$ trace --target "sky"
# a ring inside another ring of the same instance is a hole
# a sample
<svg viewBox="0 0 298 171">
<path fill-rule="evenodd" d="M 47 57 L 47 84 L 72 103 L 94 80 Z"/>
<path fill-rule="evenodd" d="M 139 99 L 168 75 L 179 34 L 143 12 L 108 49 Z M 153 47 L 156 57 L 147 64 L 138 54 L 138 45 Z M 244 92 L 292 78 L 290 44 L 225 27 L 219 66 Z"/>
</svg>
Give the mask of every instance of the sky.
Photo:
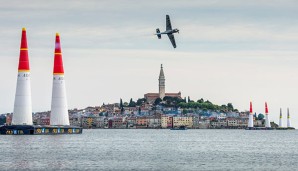
<svg viewBox="0 0 298 171">
<path fill-rule="evenodd" d="M 49 1 L 29 0 L 0 0 L 0 70 L 2 74 L 2 80 L 0 86 L 0 113 L 7 113 L 13 111 L 16 84 L 20 42 L 22 27 L 26 27 L 31 69 L 32 107 L 34 112 L 50 110 L 52 87 L 52 72 L 56 31 L 60 33 L 64 63 L 66 87 L 69 109 L 119 102 L 120 97 L 125 101 L 132 99 L 142 98 L 145 93 L 158 92 L 158 76 L 161 64 L 163 64 L 166 80 L 166 92 L 175 93 L 181 91 L 183 97 L 189 96 L 194 100 L 202 98 L 219 105 L 231 103 L 241 111 L 249 110 L 249 101 L 253 102 L 254 112 L 264 113 L 264 102 L 268 102 L 271 121 L 278 123 L 279 109 L 283 109 L 284 121 L 286 125 L 286 107 L 290 108 L 293 126 L 298 127 L 298 76 L 298 1 L 292 0 L 186 0 L 182 1 L 174 0 L 152 1 L 128 0 L 94 0 L 82 1 L 74 0 L 70 1 L 54 0 Z M 173 49 L 166 35 L 160 40 L 154 35 L 156 28 L 165 31 L 165 18 L 167 14 L 171 17 L 172 27 L 180 29 L 180 34 L 175 35 L 177 48 Z"/>
</svg>

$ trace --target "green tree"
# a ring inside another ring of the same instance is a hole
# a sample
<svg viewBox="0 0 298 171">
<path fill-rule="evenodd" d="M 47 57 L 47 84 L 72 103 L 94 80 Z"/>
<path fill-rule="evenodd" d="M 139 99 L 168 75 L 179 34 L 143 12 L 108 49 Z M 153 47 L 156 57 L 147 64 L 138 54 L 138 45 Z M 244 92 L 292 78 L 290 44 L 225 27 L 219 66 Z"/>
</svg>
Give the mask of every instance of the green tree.
<svg viewBox="0 0 298 171">
<path fill-rule="evenodd" d="M 204 103 L 204 99 L 202 98 L 196 101 L 199 103 Z"/>
<path fill-rule="evenodd" d="M 0 116 L 0 125 L 4 125 L 6 122 L 6 116 Z"/>
<path fill-rule="evenodd" d="M 257 119 L 260 120 L 264 119 L 264 115 L 260 113 L 260 115 L 259 113 Z"/>
<path fill-rule="evenodd" d="M 137 100 L 136 105 L 139 106 L 140 106 L 146 102 L 146 99 L 145 98 L 141 98 Z"/>
<path fill-rule="evenodd" d="M 178 107 L 183 108 L 187 108 L 188 106 L 186 102 L 180 102 L 178 105 Z"/>
<path fill-rule="evenodd" d="M 135 103 L 131 97 L 129 104 L 127 105 L 130 107 L 136 107 L 136 101 Z"/>
<path fill-rule="evenodd" d="M 228 110 L 233 111 L 234 109 L 233 105 L 231 104 L 233 103 L 228 103 L 227 106 Z"/>
<path fill-rule="evenodd" d="M 154 105 L 157 105 L 161 103 L 162 101 L 162 99 L 161 98 L 157 98 L 154 102 Z"/>
<path fill-rule="evenodd" d="M 220 106 L 220 110 L 224 112 L 228 111 L 227 110 L 227 106 L 224 104 Z"/>
<path fill-rule="evenodd" d="M 173 99 L 173 97 L 169 96 L 165 96 L 163 99 L 163 101 L 172 101 Z"/>
<path fill-rule="evenodd" d="M 120 98 L 120 108 L 123 108 L 123 105 L 122 98 Z"/>
<path fill-rule="evenodd" d="M 205 103 L 212 104 L 212 101 L 211 103 L 208 99 Z"/>
</svg>

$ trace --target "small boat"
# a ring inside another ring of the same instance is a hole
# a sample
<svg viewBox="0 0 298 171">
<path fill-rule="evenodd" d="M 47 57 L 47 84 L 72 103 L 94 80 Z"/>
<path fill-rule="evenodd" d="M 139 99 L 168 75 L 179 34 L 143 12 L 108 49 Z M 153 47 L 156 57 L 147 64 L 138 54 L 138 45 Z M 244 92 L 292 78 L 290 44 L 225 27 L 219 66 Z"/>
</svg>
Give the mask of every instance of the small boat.
<svg viewBox="0 0 298 171">
<path fill-rule="evenodd" d="M 180 126 L 178 127 L 174 127 L 169 130 L 187 130 L 187 127 L 185 126 Z"/>
</svg>

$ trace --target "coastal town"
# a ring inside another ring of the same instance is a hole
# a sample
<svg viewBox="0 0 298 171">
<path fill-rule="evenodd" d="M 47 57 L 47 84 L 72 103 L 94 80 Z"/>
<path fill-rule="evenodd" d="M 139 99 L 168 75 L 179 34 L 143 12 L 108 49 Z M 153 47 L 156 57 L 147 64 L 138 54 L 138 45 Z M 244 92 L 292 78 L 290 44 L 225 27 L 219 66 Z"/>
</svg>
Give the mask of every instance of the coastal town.
<svg viewBox="0 0 298 171">
<path fill-rule="evenodd" d="M 195 108 L 165 107 L 161 105 L 157 105 L 145 103 L 140 106 L 131 107 L 129 106 L 125 106 L 121 107 L 120 103 L 115 103 L 113 104 L 104 104 L 101 106 L 89 107 L 82 109 L 75 109 L 69 110 L 70 121 L 70 125 L 83 127 L 85 129 L 107 128 L 130 129 L 138 129 L 142 128 L 147 129 L 170 128 L 174 127 L 185 126 L 190 129 L 207 129 L 216 128 L 242 129 L 246 128 L 248 124 L 249 111 L 243 112 L 225 110 L 227 111 L 217 111 L 215 110 Z M 50 125 L 50 111 L 38 112 L 33 114 L 33 123 L 36 125 Z M 254 127 L 263 127 L 265 122 L 264 115 L 260 114 L 258 116 L 254 114 Z M 12 114 L 1 114 L 0 124 L 5 124 L 9 125 L 11 122 Z M 271 127 L 276 127 L 278 126 L 271 121 Z M 193 101 L 188 103 L 194 103 Z"/>
<path fill-rule="evenodd" d="M 129 102 L 124 102 L 121 98 L 118 103 L 108 104 L 103 104 L 100 106 L 88 107 L 81 109 L 74 109 L 68 110 L 70 123 L 71 126 L 78 126 L 87 129 L 105 128 L 122 129 L 147 129 L 176 128 L 182 126 L 192 129 L 243 129 L 247 128 L 249 120 L 249 111 L 240 112 L 233 107 L 232 103 L 221 105 L 216 105 L 209 101 L 202 98 L 197 100 L 192 100 L 188 95 L 188 98 L 182 98 L 181 92 L 175 93 L 165 93 L 165 77 L 162 64 L 161 66 L 159 77 L 159 93 L 146 93 L 143 98 L 140 98 L 135 101 L 131 98 Z M 50 117 L 51 111 L 33 113 L 33 125 L 50 125 Z M 253 125 L 256 127 L 264 127 L 265 123 L 264 114 L 255 115 L 253 118 Z M 0 115 L 0 125 L 11 125 L 13 113 L 8 113 Z M 278 127 L 275 123 L 271 122 L 271 127 Z"/>
</svg>

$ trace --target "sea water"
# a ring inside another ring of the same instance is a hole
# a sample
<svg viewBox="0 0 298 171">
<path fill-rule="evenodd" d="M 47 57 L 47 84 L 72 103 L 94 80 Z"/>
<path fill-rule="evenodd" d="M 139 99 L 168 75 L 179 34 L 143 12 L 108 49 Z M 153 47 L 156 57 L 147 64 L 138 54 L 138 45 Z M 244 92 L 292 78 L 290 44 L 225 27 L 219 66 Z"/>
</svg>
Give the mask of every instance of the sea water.
<svg viewBox="0 0 298 171">
<path fill-rule="evenodd" d="M 89 130 L 85 129 L 82 134 L 72 135 L 0 135 L 0 170 L 100 170 L 121 171 L 130 170 L 141 171 L 146 170 L 177 171 L 181 170 L 185 171 L 210 170 L 258 170 L 298 170 L 298 131 L 292 130 L 259 130 L 255 131 L 251 130 L 206 130 L 208 129 L 186 130 L 150 129 L 93 129 Z"/>
</svg>

